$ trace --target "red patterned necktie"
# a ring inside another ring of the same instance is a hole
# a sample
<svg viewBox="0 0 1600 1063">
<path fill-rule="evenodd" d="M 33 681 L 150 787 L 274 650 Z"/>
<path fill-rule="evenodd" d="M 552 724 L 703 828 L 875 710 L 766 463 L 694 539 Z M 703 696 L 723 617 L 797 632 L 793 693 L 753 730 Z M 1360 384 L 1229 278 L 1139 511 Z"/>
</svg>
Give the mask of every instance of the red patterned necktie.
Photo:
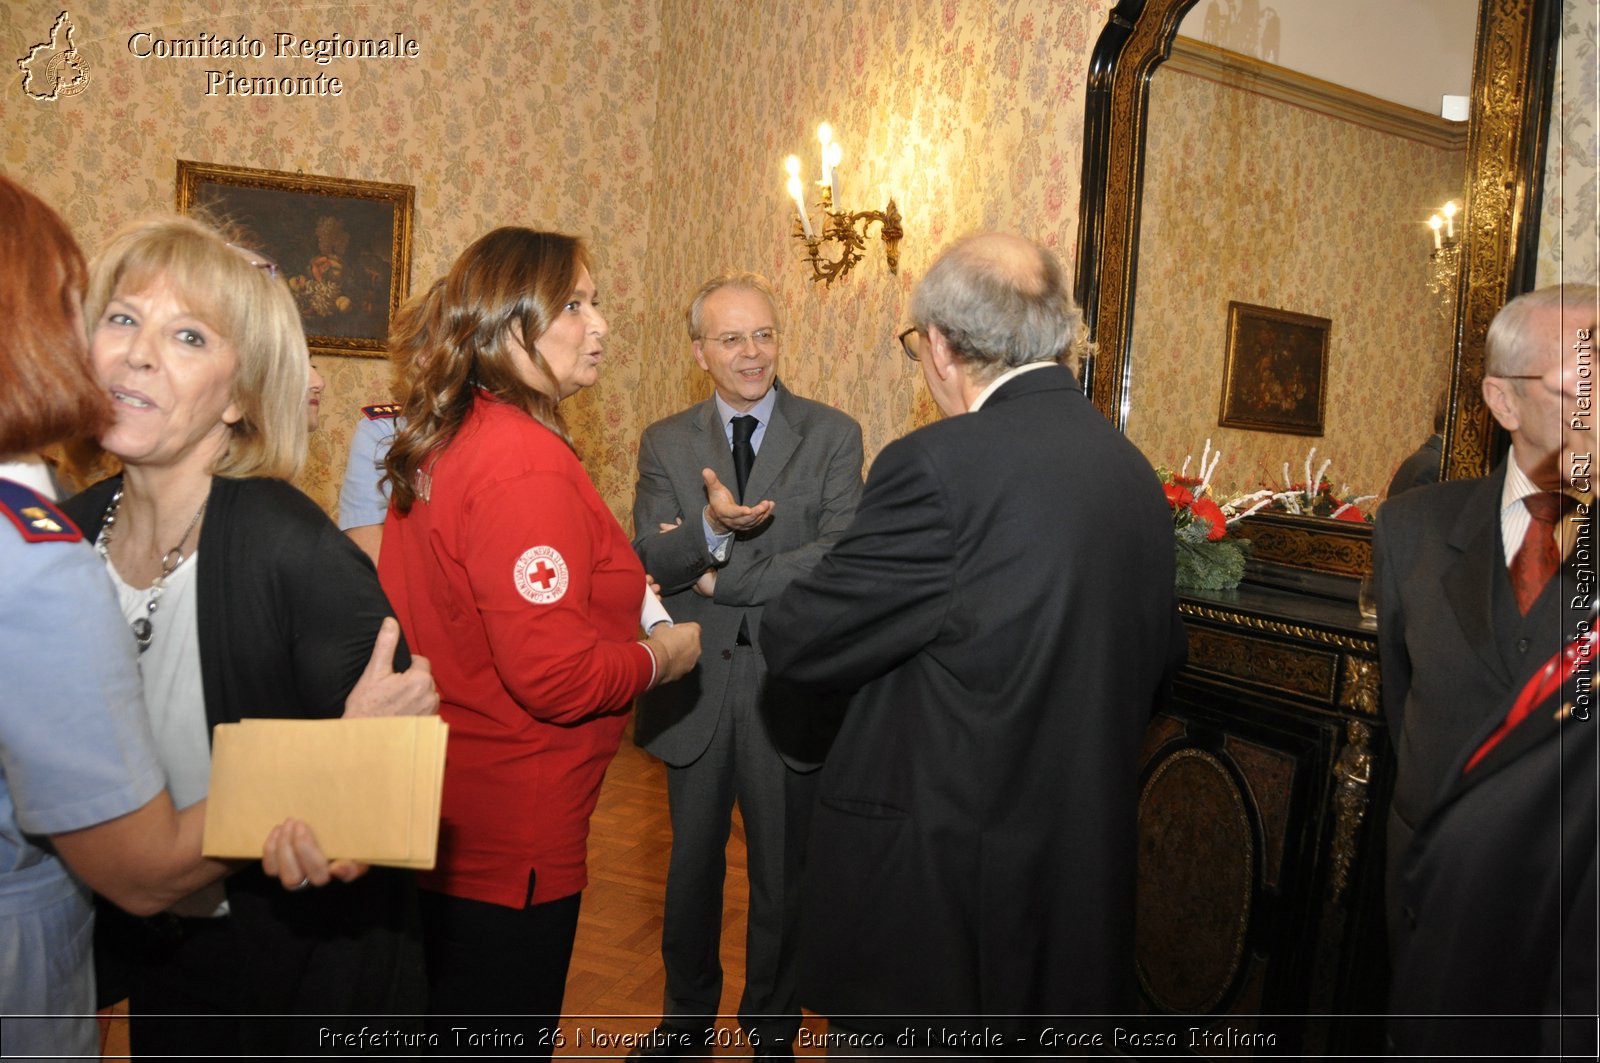
<svg viewBox="0 0 1600 1063">
<path fill-rule="evenodd" d="M 1510 564 L 1508 572 L 1520 612 L 1525 616 L 1538 598 L 1549 579 L 1560 566 L 1561 553 L 1555 538 L 1555 529 L 1562 513 L 1564 497 L 1560 492 L 1543 492 L 1526 496 L 1523 501 L 1531 519 L 1522 541 Z"/>
</svg>

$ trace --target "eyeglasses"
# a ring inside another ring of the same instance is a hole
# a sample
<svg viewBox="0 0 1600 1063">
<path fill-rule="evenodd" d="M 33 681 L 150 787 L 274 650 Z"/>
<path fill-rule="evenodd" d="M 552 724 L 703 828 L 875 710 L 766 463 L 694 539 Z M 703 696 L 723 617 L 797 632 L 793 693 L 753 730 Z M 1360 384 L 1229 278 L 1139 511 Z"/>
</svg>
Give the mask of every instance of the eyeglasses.
<svg viewBox="0 0 1600 1063">
<path fill-rule="evenodd" d="M 925 339 L 925 335 L 921 329 L 914 326 L 904 330 L 896 336 L 906 356 L 913 361 L 920 361 L 920 349 Z"/>
<path fill-rule="evenodd" d="M 749 333 L 726 333 L 716 336 L 702 337 L 702 342 L 716 345 L 725 353 L 733 354 L 745 350 L 748 342 L 754 344 L 757 349 L 767 351 L 776 347 L 779 333 L 776 328 L 762 328 Z"/>
<path fill-rule="evenodd" d="M 234 243 L 228 243 L 227 246 L 240 253 L 252 266 L 263 270 L 270 279 L 276 279 L 279 274 L 279 267 L 274 261 L 259 252 Z"/>
</svg>

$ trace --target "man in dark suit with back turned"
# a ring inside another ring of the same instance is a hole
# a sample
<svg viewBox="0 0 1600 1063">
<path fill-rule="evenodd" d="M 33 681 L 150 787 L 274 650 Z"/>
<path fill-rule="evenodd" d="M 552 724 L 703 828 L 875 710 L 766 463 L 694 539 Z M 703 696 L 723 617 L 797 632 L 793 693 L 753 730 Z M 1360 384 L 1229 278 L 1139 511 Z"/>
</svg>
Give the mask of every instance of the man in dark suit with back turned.
<svg viewBox="0 0 1600 1063">
<path fill-rule="evenodd" d="M 1555 342 L 1564 302 L 1593 300 L 1592 289 L 1553 287 L 1522 295 L 1502 308 L 1487 333 L 1483 399 L 1512 440 L 1509 456 L 1490 476 L 1417 488 L 1381 506 L 1374 534 L 1374 561 L 1379 587 L 1378 629 L 1384 705 L 1396 751 L 1396 782 L 1387 825 L 1386 912 L 1391 943 L 1414 930 L 1416 914 L 1404 904 L 1400 874 L 1413 836 L 1460 764 L 1465 745 L 1508 705 L 1512 695 L 1560 646 L 1572 611 L 1560 571 L 1574 533 L 1572 496 L 1563 493 L 1561 344 Z"/>
<path fill-rule="evenodd" d="M 1017 236 L 985 234 L 964 238 L 942 253 L 915 291 L 905 344 L 946 418 L 888 445 L 874 463 L 854 523 L 821 562 L 768 607 L 761 635 L 773 674 L 854 694 L 820 780 L 802 892 L 800 1001 L 830 1017 L 831 1027 L 887 1037 L 883 1050 L 919 1053 L 929 1045 L 897 1046 L 893 1034 L 909 1025 L 935 1027 L 933 1049 L 969 1050 L 970 1024 L 1028 1030 L 1020 1016 L 1128 1012 L 1133 1008 L 1136 805 L 1139 747 L 1152 710 L 1184 653 L 1174 587 L 1174 546 L 1168 506 L 1151 465 L 1088 401 L 1064 364 L 1080 325 L 1061 263 L 1048 250 Z M 895 1015 L 999 1017 L 902 1022 Z"/>
<path fill-rule="evenodd" d="M 1562 397 L 1566 440 L 1556 468 L 1578 498 L 1564 519 L 1572 534 L 1567 567 L 1552 578 L 1566 613 L 1564 630 L 1538 633 L 1538 665 L 1459 747 L 1395 874 L 1403 916 L 1391 945 L 1394 964 L 1391 1031 L 1393 1052 L 1406 1055 L 1595 1058 L 1600 976 L 1597 972 L 1597 851 L 1600 726 L 1596 706 L 1594 467 L 1593 353 L 1598 291 L 1592 286 L 1567 286 L 1514 300 L 1496 321 L 1490 336 L 1551 354 L 1512 363 L 1528 370 L 1543 364 L 1548 373 L 1527 385 Z M 1559 653 L 1544 640 L 1548 633 L 1567 639 Z"/>
<path fill-rule="evenodd" d="M 767 677 L 758 633 L 764 604 L 817 561 L 848 524 L 860 499 L 863 439 L 858 423 L 835 409 L 796 396 L 776 382 L 780 336 L 776 300 L 764 277 L 746 273 L 721 276 L 701 287 L 686 313 L 695 360 L 714 383 L 714 397 L 648 427 L 642 437 L 634 512 L 635 548 L 662 590 L 673 618 L 701 623 L 703 660 L 686 678 L 640 697 L 634 739 L 666 763 L 673 842 L 666 889 L 662 950 L 666 976 L 663 1027 L 647 1057 L 711 1055 L 705 1036 L 718 1011 L 722 982 L 719 953 L 726 846 L 735 799 L 745 827 L 750 892 L 744 993 L 738 1015 L 759 1056 L 786 1056 L 801 1019 L 794 995 L 793 951 L 799 867 L 816 771 L 832 732 L 827 711 L 796 712 L 784 702 L 794 692 Z"/>
</svg>

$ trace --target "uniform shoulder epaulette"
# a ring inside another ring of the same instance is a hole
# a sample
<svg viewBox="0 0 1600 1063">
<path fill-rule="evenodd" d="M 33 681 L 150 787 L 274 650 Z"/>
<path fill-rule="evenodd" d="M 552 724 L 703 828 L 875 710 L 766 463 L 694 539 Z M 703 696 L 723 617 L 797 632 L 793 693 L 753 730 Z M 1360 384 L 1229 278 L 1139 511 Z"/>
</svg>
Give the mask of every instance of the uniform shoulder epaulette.
<svg viewBox="0 0 1600 1063">
<path fill-rule="evenodd" d="M 362 412 L 368 420 L 379 420 L 396 418 L 401 412 L 402 406 L 398 403 L 382 403 L 363 407 Z"/>
<path fill-rule="evenodd" d="M 78 527 L 51 502 L 29 487 L 8 480 L 0 479 L 0 512 L 16 526 L 26 542 L 68 542 L 81 540 L 83 536 Z"/>
</svg>

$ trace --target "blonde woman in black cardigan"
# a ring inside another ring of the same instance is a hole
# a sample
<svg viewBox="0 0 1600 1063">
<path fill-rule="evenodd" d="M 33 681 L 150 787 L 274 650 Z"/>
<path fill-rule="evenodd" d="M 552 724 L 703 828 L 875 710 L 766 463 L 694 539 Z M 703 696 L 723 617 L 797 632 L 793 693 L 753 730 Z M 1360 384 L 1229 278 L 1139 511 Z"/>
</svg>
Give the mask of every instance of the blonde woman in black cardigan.
<svg viewBox="0 0 1600 1063">
<path fill-rule="evenodd" d="M 386 680 L 355 691 L 389 609 L 371 565 L 314 504 L 287 483 L 303 462 L 309 357 L 293 300 L 274 263 L 192 219 L 173 217 L 138 223 L 113 238 L 92 263 L 86 311 L 94 372 L 111 399 L 115 417 L 99 442 L 123 463 L 123 474 L 85 491 L 65 507 L 103 557 L 140 651 L 146 702 L 174 800 L 180 807 L 205 797 L 211 727 L 250 716 L 323 717 L 354 713 L 430 711 L 437 699 L 425 667 L 414 668 L 400 644 Z M 289 893 L 256 867 L 180 901 L 155 921 L 102 921 L 102 971 L 127 974 L 133 1047 L 136 1056 L 312 1051 L 325 1016 L 417 1013 L 422 1007 L 414 890 L 409 873 L 378 869 L 351 883 Z M 279 860 L 291 866 L 311 850 L 286 836 Z M 326 882 L 328 869 L 307 857 L 303 879 Z M 252 1015 L 306 1015 L 304 1024 L 256 1018 Z M 162 1023 L 161 1014 L 215 1016 Z"/>
</svg>

